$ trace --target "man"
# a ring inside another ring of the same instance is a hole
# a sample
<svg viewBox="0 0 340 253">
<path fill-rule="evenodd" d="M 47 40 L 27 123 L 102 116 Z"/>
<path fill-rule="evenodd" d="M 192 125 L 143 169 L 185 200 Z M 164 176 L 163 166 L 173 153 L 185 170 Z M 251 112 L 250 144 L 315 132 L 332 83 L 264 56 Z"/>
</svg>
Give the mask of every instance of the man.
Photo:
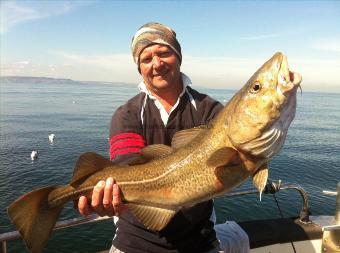
<svg viewBox="0 0 340 253">
<path fill-rule="evenodd" d="M 170 146 L 172 138 L 177 131 L 207 124 L 213 119 L 222 108 L 221 104 L 209 97 L 196 91 L 189 86 L 191 82 L 187 76 L 180 72 L 180 67 L 182 59 L 181 48 L 176 38 L 175 32 L 170 28 L 158 23 L 148 23 L 141 27 L 132 39 L 132 51 L 134 60 L 143 79 L 139 86 L 140 93 L 131 99 L 124 105 L 118 108 L 112 117 L 110 133 L 110 159 L 116 163 L 126 163 L 132 160 L 135 154 L 144 146 L 162 143 Z M 116 220 L 117 231 L 110 252 L 218 252 L 219 246 L 214 228 L 214 222 L 210 219 L 213 214 L 213 204 L 211 200 L 198 204 L 193 207 L 178 213 L 165 229 L 158 232 L 148 230 L 130 213 L 122 202 L 119 188 L 111 177 L 105 181 L 100 181 L 94 189 L 90 204 L 84 196 L 80 198 L 78 204 L 79 211 L 83 216 L 94 210 L 100 215 L 119 216 Z"/>
</svg>

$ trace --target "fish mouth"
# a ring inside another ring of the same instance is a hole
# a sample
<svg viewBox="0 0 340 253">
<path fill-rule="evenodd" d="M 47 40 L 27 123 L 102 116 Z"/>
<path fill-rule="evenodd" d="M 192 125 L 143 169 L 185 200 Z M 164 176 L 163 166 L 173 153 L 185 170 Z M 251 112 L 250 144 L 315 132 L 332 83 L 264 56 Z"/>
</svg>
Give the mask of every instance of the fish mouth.
<svg viewBox="0 0 340 253">
<path fill-rule="evenodd" d="M 284 95 L 288 93 L 290 93 L 297 90 L 297 88 L 300 88 L 302 92 L 302 90 L 300 85 L 302 80 L 302 76 L 299 73 L 295 72 L 289 70 L 287 58 L 286 56 L 282 54 L 280 67 L 279 66 L 278 76 L 278 80 L 277 85 L 278 87 Z"/>
</svg>

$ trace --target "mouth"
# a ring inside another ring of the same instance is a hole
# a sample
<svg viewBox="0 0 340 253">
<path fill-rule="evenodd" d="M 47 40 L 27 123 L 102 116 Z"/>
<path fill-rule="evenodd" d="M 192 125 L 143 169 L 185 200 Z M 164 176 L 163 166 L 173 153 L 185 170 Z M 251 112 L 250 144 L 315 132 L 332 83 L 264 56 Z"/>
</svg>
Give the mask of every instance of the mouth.
<svg viewBox="0 0 340 253">
<path fill-rule="evenodd" d="M 302 80 L 302 76 L 298 73 L 290 71 L 289 72 L 289 78 L 290 82 L 294 84 L 294 86 L 300 86 L 300 84 Z"/>
<path fill-rule="evenodd" d="M 169 72 L 169 70 L 168 69 L 164 69 L 160 71 L 154 71 L 153 73 L 153 77 L 156 78 L 162 78 L 164 79 L 167 75 Z"/>
<path fill-rule="evenodd" d="M 301 92 L 301 96 L 302 94 L 302 90 L 301 85 L 300 85 L 302 80 L 302 76 L 300 74 L 293 72 L 290 71 L 289 74 L 290 76 L 290 80 L 292 84 L 293 82 L 294 87 L 299 88 Z"/>
<path fill-rule="evenodd" d="M 302 78 L 300 74 L 289 70 L 288 64 L 286 56 L 283 55 L 282 57 L 280 66 L 278 74 L 278 85 L 280 88 L 283 94 L 288 93 L 293 90 L 295 90 L 299 87 L 302 93 L 302 90 L 300 84 L 301 84 Z"/>
</svg>

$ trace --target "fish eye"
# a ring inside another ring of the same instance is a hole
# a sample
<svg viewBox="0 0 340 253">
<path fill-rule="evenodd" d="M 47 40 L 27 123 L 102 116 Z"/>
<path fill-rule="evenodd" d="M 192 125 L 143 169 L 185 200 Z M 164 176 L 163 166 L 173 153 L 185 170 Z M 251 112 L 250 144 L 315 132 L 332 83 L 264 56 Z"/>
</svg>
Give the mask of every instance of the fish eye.
<svg viewBox="0 0 340 253">
<path fill-rule="evenodd" d="M 261 84 L 257 82 L 255 83 L 254 83 L 250 91 L 251 93 L 255 93 L 259 92 L 261 88 Z"/>
</svg>

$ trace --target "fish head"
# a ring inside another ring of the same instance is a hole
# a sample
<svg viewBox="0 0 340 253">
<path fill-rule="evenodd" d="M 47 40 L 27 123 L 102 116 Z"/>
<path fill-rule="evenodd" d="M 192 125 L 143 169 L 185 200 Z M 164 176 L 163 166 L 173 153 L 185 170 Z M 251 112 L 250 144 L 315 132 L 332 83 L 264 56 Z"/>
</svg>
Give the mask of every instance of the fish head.
<svg viewBox="0 0 340 253">
<path fill-rule="evenodd" d="M 228 114 L 228 137 L 234 147 L 242 153 L 256 160 L 260 159 L 265 163 L 279 151 L 283 144 L 286 137 L 289 126 L 295 116 L 296 106 L 296 93 L 297 89 L 300 85 L 302 79 L 300 75 L 289 70 L 286 56 L 278 51 L 273 57 L 260 67 L 239 92 L 232 98 L 230 107 L 231 109 Z"/>
</svg>

